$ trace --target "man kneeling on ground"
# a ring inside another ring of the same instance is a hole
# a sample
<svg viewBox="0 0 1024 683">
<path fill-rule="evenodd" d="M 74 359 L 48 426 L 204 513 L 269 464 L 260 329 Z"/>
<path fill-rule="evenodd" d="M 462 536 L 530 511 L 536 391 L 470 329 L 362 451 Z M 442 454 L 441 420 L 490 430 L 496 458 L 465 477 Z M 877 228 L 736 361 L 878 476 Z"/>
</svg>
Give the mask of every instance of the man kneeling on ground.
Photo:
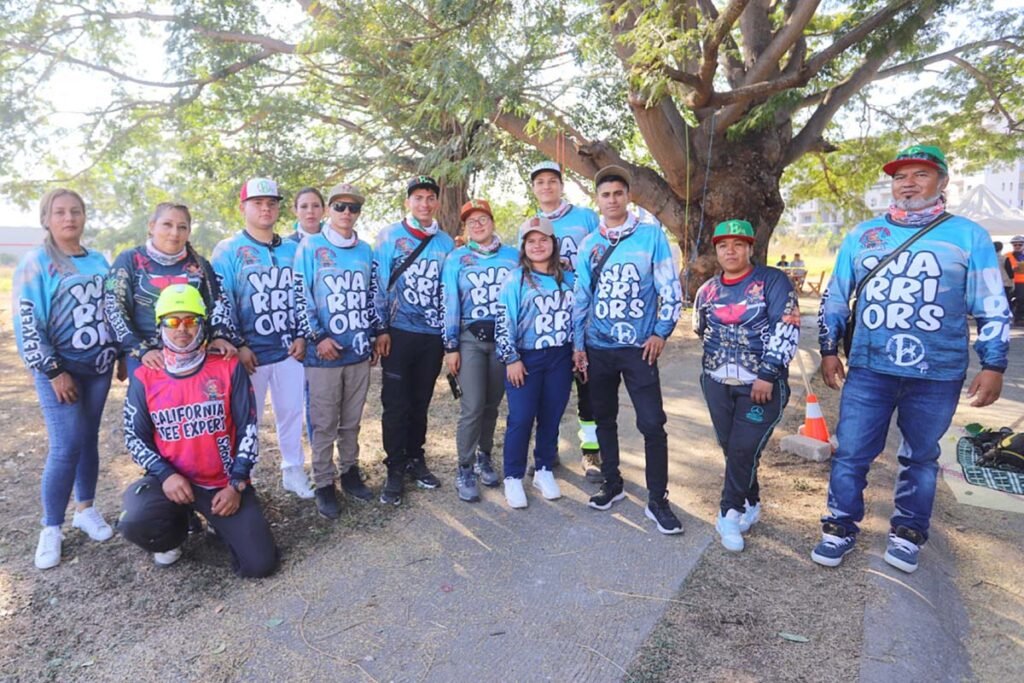
<svg viewBox="0 0 1024 683">
<path fill-rule="evenodd" d="M 230 551 L 234 571 L 242 577 L 266 577 L 276 569 L 279 554 L 257 497 L 249 483 L 250 472 L 258 457 L 258 431 L 253 390 L 245 370 L 236 357 L 228 359 L 206 353 L 206 309 L 199 291 L 189 285 L 171 285 L 162 291 L 154 308 L 163 343 L 164 369 L 157 370 L 143 366 L 136 371 L 124 405 L 125 443 L 136 463 L 145 469 L 147 475 L 131 484 L 123 496 L 124 511 L 117 527 L 125 538 L 152 553 L 158 566 L 169 566 L 180 558 L 193 509 L 202 514 Z"/>
</svg>

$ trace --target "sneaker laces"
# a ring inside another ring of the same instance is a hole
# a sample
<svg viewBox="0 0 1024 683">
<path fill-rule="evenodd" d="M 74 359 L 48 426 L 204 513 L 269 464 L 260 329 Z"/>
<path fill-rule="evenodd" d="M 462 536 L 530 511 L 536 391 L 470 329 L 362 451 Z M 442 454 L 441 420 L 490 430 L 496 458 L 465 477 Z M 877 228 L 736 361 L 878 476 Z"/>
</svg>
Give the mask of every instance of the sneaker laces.
<svg viewBox="0 0 1024 683">
<path fill-rule="evenodd" d="M 840 548 L 848 543 L 848 537 L 843 537 L 825 533 L 823 533 L 822 541 L 825 545 L 836 548 Z"/>
<path fill-rule="evenodd" d="M 918 545 L 909 540 L 896 535 L 897 534 L 890 534 L 889 539 L 889 543 L 897 547 L 898 549 L 911 554 L 916 553 L 919 549 Z"/>
</svg>

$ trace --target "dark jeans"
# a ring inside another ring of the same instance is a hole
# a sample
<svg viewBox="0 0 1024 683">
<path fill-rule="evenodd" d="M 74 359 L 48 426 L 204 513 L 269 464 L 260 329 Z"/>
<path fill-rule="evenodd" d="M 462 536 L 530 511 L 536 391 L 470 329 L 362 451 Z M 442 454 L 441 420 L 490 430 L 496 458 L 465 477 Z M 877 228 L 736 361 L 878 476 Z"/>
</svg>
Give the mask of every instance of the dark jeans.
<svg viewBox="0 0 1024 683">
<path fill-rule="evenodd" d="M 390 332 L 391 348 L 389 356 L 382 360 L 382 387 L 381 391 L 383 443 L 386 454 L 385 463 L 389 470 L 403 468 L 411 459 L 423 459 L 429 407 L 444 355 L 441 335 L 414 333 L 392 328 Z"/>
<path fill-rule="evenodd" d="M 1014 322 L 1024 322 L 1024 283 L 1015 283 L 1013 288 L 1014 304 L 1014 308 L 1013 312 Z"/>
<path fill-rule="evenodd" d="M 711 417 L 718 441 L 723 450 L 726 460 L 725 476 L 720 505 L 722 516 L 732 508 L 743 513 L 745 501 L 753 505 L 759 502 L 759 486 L 757 478 L 757 471 L 760 455 L 788 402 L 790 392 L 785 378 L 774 382 L 771 399 L 766 404 L 756 404 L 751 399 L 752 385 L 729 385 L 717 382 L 702 373 L 700 383 Z"/>
<path fill-rule="evenodd" d="M 618 394 L 620 381 L 624 381 L 636 415 L 636 426 L 643 436 L 645 444 L 645 469 L 647 489 L 651 500 L 659 500 L 666 496 L 668 456 L 667 449 L 666 418 L 663 407 L 657 363 L 650 365 L 642 358 L 642 348 L 624 348 L 620 349 L 587 349 L 590 392 L 602 460 L 601 471 L 607 483 L 621 482 L 617 421 L 618 409 Z"/>
<path fill-rule="evenodd" d="M 44 513 L 43 524 L 47 526 L 60 526 L 63 522 L 73 487 L 77 502 L 85 502 L 94 500 L 99 468 L 98 433 L 104 408 L 111 382 L 111 372 L 100 375 L 71 375 L 78 390 L 78 400 L 73 403 L 60 403 L 48 378 L 41 372 L 33 371 L 34 381 L 47 430 L 49 446 L 41 481 L 41 495 Z"/>
<path fill-rule="evenodd" d="M 856 367 L 849 369 L 842 391 L 837 436 L 839 444 L 832 461 L 828 493 L 829 514 L 821 521 L 837 523 L 855 534 L 864 514 L 863 490 L 871 463 L 883 451 L 893 411 L 898 411 L 897 423 L 903 438 L 897 457 L 899 464 L 895 493 L 895 510 L 891 518 L 891 529 L 903 526 L 919 532 L 927 539 L 936 486 L 940 449 L 939 440 L 948 429 L 956 409 L 963 380 L 942 381 L 899 377 Z"/>
<path fill-rule="evenodd" d="M 524 478 L 528 450 L 531 433 L 536 421 L 536 431 L 534 455 L 536 469 L 551 470 L 556 456 L 560 421 L 568 402 L 572 383 L 572 346 L 567 344 L 562 346 L 535 350 L 519 350 L 528 374 L 522 387 L 515 388 L 506 380 L 505 387 L 508 400 L 508 413 L 503 452 L 504 477 Z"/>
<path fill-rule="evenodd" d="M 228 548 L 232 559 L 232 568 L 238 576 L 259 578 L 271 575 L 278 566 L 279 553 L 255 491 L 250 487 L 243 492 L 239 509 L 235 514 L 225 517 L 214 515 L 211 509 L 213 498 L 218 492 L 193 485 L 194 502 L 192 506 L 175 504 L 164 495 L 159 478 L 147 476 L 132 483 L 123 494 L 123 512 L 117 528 L 124 538 L 150 552 L 165 552 L 181 546 L 187 538 L 190 506 L 202 514 Z"/>
</svg>

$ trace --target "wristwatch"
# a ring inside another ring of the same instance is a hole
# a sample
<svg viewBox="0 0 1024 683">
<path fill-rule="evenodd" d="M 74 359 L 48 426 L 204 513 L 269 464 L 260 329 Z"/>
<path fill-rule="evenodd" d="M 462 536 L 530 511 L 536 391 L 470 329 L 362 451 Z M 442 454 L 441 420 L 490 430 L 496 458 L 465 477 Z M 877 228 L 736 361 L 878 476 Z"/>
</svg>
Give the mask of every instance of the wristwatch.
<svg viewBox="0 0 1024 683">
<path fill-rule="evenodd" d="M 246 489 L 248 485 L 248 481 L 243 479 L 231 479 L 229 484 L 236 492 L 241 493 Z"/>
</svg>

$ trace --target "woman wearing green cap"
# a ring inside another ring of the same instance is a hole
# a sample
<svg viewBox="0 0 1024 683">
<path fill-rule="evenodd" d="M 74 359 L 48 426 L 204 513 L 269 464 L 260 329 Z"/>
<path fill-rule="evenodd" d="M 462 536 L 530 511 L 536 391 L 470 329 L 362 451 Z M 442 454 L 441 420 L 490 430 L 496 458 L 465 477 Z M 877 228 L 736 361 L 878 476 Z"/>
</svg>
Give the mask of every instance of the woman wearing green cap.
<svg viewBox="0 0 1024 683">
<path fill-rule="evenodd" d="M 694 329 L 702 339 L 704 350 L 700 382 L 718 439 L 726 458 L 725 480 L 716 525 L 723 547 L 737 553 L 744 548 L 743 533 L 758 521 L 761 511 L 757 470 L 760 453 L 781 416 L 789 396 L 788 365 L 798 348 L 800 325 L 798 304 L 789 277 L 779 269 L 751 263 L 755 231 L 748 221 L 733 219 L 717 225 L 712 239 L 722 273 L 710 279 L 698 290 L 694 306 Z"/>
</svg>

